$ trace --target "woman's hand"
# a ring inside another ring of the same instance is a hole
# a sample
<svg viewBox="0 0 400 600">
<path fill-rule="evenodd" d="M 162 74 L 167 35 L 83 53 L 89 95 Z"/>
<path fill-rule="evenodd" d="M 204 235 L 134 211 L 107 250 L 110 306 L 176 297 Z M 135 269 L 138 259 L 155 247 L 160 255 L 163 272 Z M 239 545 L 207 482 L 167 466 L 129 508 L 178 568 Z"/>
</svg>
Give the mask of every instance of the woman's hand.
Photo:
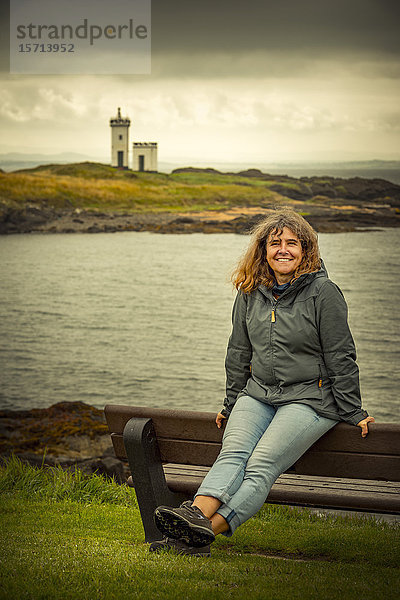
<svg viewBox="0 0 400 600">
<path fill-rule="evenodd" d="M 362 433 L 361 434 L 363 438 L 367 436 L 368 432 L 368 423 L 371 422 L 375 422 L 375 419 L 372 417 L 370 416 L 360 421 L 357 425 L 358 426 L 362 429 Z"/>
<path fill-rule="evenodd" d="M 224 424 L 225 424 L 224 421 L 226 421 L 227 417 L 226 417 L 220 413 L 218 413 L 216 417 L 216 423 L 218 428 L 223 428 Z"/>
</svg>

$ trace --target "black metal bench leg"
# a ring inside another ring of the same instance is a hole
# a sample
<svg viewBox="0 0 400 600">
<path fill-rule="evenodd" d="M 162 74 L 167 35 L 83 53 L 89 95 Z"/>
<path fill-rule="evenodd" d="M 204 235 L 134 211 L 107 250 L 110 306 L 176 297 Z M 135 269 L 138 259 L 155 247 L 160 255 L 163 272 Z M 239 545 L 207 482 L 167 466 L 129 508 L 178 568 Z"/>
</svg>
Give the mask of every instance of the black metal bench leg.
<svg viewBox="0 0 400 600">
<path fill-rule="evenodd" d="M 167 486 L 160 456 L 157 440 L 151 418 L 132 418 L 126 423 L 123 434 L 123 439 L 129 463 L 145 533 L 145 541 L 150 542 L 161 539 L 163 536 L 155 526 L 153 516 L 155 508 L 161 505 L 178 506 L 185 499 L 183 495 L 171 492 Z"/>
</svg>

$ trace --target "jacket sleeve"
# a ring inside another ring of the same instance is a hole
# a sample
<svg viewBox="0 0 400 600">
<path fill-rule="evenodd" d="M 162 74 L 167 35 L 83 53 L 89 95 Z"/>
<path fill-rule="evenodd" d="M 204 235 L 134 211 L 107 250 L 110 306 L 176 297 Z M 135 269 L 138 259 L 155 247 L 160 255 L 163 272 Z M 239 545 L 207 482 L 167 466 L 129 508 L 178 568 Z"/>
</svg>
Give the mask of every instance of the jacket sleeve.
<svg viewBox="0 0 400 600">
<path fill-rule="evenodd" d="M 232 332 L 229 339 L 228 344 L 225 362 L 226 376 L 226 397 L 224 401 L 224 409 L 220 412 L 228 417 L 236 401 L 238 395 L 245 386 L 250 375 L 250 368 L 252 353 L 251 344 L 248 335 L 246 321 L 247 297 L 244 293 L 239 291 L 234 302 L 232 314 Z"/>
<path fill-rule="evenodd" d="M 355 426 L 360 421 L 368 416 L 367 412 L 361 408 L 361 399 L 359 381 L 359 371 L 356 361 L 356 354 L 355 345 L 348 324 L 348 315 L 347 304 L 341 291 L 332 281 L 327 280 L 323 285 L 316 299 L 316 314 L 324 360 L 328 375 L 332 385 L 332 390 L 341 419 Z"/>
</svg>

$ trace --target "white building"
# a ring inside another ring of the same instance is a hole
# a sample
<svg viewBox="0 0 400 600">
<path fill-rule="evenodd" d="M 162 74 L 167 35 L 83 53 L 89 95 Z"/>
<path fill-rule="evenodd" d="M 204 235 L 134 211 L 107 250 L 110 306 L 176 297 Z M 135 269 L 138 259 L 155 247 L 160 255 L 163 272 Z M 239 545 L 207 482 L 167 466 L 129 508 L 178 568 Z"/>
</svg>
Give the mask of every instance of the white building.
<svg viewBox="0 0 400 600">
<path fill-rule="evenodd" d="M 156 142 L 133 142 L 133 162 L 132 169 L 135 171 L 158 171 L 158 160 L 157 156 L 158 150 L 158 146 Z"/>
<path fill-rule="evenodd" d="M 130 119 L 121 117 L 121 112 L 119 107 L 118 112 L 116 117 L 110 119 L 111 135 L 111 166 L 121 168 L 129 168 L 129 128 L 131 123 Z M 132 149 L 133 156 L 132 161 L 132 169 L 135 171 L 158 171 L 158 144 L 155 142 L 134 142 Z"/>
<path fill-rule="evenodd" d="M 121 117 L 120 107 L 118 109 L 118 113 L 116 117 L 110 119 L 111 135 L 111 165 L 114 167 L 125 168 L 129 168 L 129 135 L 130 119 Z"/>
</svg>

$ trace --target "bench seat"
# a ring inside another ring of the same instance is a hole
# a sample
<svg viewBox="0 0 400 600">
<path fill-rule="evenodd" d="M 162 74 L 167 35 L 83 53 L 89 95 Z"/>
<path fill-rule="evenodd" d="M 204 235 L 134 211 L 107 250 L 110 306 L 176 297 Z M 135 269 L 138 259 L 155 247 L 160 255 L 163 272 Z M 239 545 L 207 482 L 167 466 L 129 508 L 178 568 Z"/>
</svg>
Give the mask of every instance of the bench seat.
<svg viewBox="0 0 400 600">
<path fill-rule="evenodd" d="M 338 509 L 358 510 L 376 512 L 400 513 L 400 482 L 381 482 L 366 480 L 299 475 L 285 473 L 280 476 L 273 486 L 267 499 L 269 503 Z M 164 471 L 168 487 L 171 491 L 184 494 L 191 498 L 199 487 L 209 468 L 200 466 L 190 467 L 186 465 L 170 464 L 164 464 Z"/>
</svg>

